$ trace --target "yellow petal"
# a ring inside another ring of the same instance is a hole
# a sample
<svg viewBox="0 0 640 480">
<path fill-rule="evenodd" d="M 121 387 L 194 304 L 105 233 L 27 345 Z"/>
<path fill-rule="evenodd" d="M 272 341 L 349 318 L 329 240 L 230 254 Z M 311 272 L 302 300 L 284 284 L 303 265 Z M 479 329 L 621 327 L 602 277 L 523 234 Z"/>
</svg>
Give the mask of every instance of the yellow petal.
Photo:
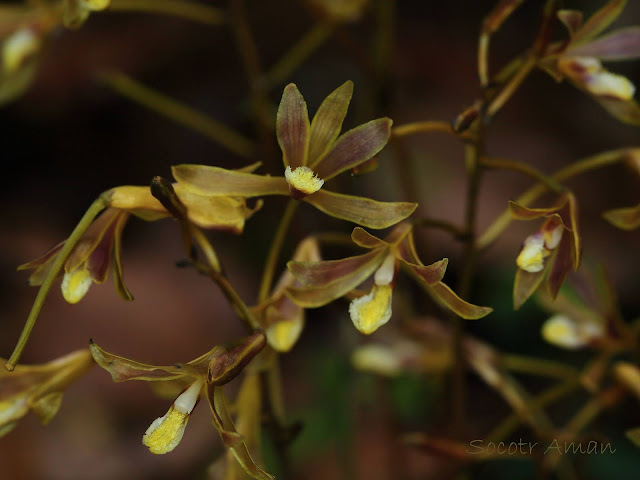
<svg viewBox="0 0 640 480">
<path fill-rule="evenodd" d="M 65 273 L 61 285 L 62 293 L 65 300 L 69 303 L 74 304 L 80 301 L 84 297 L 92 283 L 92 279 L 89 270 L 83 265 L 70 272 Z"/>
<path fill-rule="evenodd" d="M 387 285 L 379 286 L 375 284 L 370 293 L 352 301 L 349 307 L 349 313 L 356 328 L 361 332 L 365 334 L 371 334 L 381 326 L 389 321 L 392 313 L 391 309 L 392 291 L 391 286 Z"/>
</svg>

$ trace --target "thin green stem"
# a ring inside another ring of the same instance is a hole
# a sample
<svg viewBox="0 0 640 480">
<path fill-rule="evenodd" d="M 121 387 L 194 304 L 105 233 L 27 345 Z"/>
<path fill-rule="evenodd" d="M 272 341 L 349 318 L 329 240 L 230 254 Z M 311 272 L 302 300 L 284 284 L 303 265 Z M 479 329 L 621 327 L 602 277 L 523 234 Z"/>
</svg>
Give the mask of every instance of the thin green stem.
<svg viewBox="0 0 640 480">
<path fill-rule="evenodd" d="M 208 116 L 189 107 L 159 92 L 149 88 L 121 73 L 103 73 L 100 78 L 106 85 L 122 95 L 186 127 L 196 131 L 232 152 L 244 157 L 251 157 L 256 149 L 253 141 Z"/>
<path fill-rule="evenodd" d="M 198 3 L 181 0 L 111 0 L 108 11 L 119 11 L 136 12 L 153 13 L 178 17 L 202 23 L 213 25 L 220 25 L 224 23 L 226 19 L 225 12 L 221 9 Z"/>
<path fill-rule="evenodd" d="M 259 289 L 258 299 L 258 303 L 262 302 L 268 297 L 272 284 L 279 257 L 288 231 L 299 202 L 293 199 L 289 199 L 273 240 L 266 260 Z"/>
<path fill-rule="evenodd" d="M 554 181 L 563 183 L 568 179 L 580 174 L 593 170 L 621 162 L 632 156 L 640 156 L 640 148 L 630 148 L 618 150 L 609 151 L 580 160 L 559 170 L 549 177 Z M 487 229 L 477 240 L 477 249 L 483 249 L 487 247 L 503 232 L 513 219 L 508 207 Z M 529 189 L 516 200 L 517 203 L 524 206 L 528 206 L 549 189 L 544 183 L 539 183 Z"/>
<path fill-rule="evenodd" d="M 9 359 L 4 366 L 9 371 L 13 371 L 27 343 L 46 298 L 54 282 L 79 239 L 99 213 L 109 204 L 109 190 L 100 195 L 92 204 L 83 216 L 73 231 L 56 257 L 50 269 L 39 290 L 15 348 Z"/>
<path fill-rule="evenodd" d="M 564 187 L 552 178 L 539 171 L 534 167 L 528 164 L 507 159 L 489 158 L 486 157 L 481 159 L 482 166 L 488 169 L 492 169 L 509 170 L 517 172 L 527 176 L 545 185 L 548 189 L 557 193 L 564 191 Z"/>
<path fill-rule="evenodd" d="M 508 369 L 515 372 L 532 374 L 552 378 L 564 380 L 575 378 L 579 375 L 578 370 L 574 367 L 553 361 L 520 355 L 510 354 L 505 354 L 501 356 L 502 364 Z"/>
<path fill-rule="evenodd" d="M 421 133 L 429 133 L 436 132 L 445 133 L 453 135 L 456 135 L 449 122 L 439 121 L 422 121 L 418 122 L 410 123 L 393 127 L 391 131 L 392 137 L 399 137 Z"/>
</svg>

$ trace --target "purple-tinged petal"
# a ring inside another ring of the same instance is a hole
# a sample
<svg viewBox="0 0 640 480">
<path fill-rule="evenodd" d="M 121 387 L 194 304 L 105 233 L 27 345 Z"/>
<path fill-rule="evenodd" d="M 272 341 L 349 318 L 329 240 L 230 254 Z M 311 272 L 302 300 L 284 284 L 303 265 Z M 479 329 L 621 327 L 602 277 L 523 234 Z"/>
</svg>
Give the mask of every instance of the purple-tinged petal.
<svg viewBox="0 0 640 480">
<path fill-rule="evenodd" d="M 62 241 L 41 256 L 31 261 L 17 267 L 17 271 L 34 269 L 34 270 L 29 277 L 29 285 L 34 286 L 40 286 L 48 274 L 57 255 L 64 245 L 66 241 Z"/>
<path fill-rule="evenodd" d="M 329 260 L 314 262 L 304 262 L 292 261 L 288 262 L 287 266 L 289 270 L 298 281 L 305 287 L 322 287 L 337 281 L 362 269 L 373 272 L 381 263 L 385 252 L 379 249 L 360 255 L 337 260 Z"/>
<path fill-rule="evenodd" d="M 368 160 L 381 151 L 387 143 L 390 136 L 392 121 L 387 118 L 380 118 L 359 126 L 347 132 L 338 138 L 329 152 L 314 165 L 313 169 L 319 177 L 326 181 L 345 171 L 355 167 Z"/>
<path fill-rule="evenodd" d="M 640 227 L 640 204 L 633 207 L 628 207 L 610 210 L 603 213 L 603 217 L 610 223 L 620 229 L 630 231 Z"/>
<path fill-rule="evenodd" d="M 121 210 L 111 207 L 108 208 L 89 226 L 75 246 L 65 263 L 65 271 L 68 273 L 77 269 L 81 264 L 85 262 L 90 255 L 100 243 L 103 237 L 111 228 L 121 212 Z"/>
<path fill-rule="evenodd" d="M 322 103 L 318 109 L 311 123 L 308 157 L 307 165 L 311 168 L 318 162 L 331 147 L 338 136 L 342 128 L 342 124 L 346 115 L 353 91 L 353 82 L 347 81 L 328 96 Z"/>
<path fill-rule="evenodd" d="M 144 380 L 148 381 L 167 380 L 173 379 L 192 373 L 183 369 L 181 365 L 165 366 L 157 366 L 141 363 L 119 356 L 117 356 L 105 351 L 96 344 L 91 341 L 90 346 L 91 353 L 96 363 L 111 374 L 113 381 L 118 382 L 129 380 Z"/>
<path fill-rule="evenodd" d="M 278 109 L 276 123 L 277 138 L 283 154 L 283 162 L 285 166 L 291 166 L 292 169 L 306 165 L 309 146 L 309 132 L 310 128 L 306 102 L 294 84 L 290 84 L 285 87 L 281 101 Z"/>
<path fill-rule="evenodd" d="M 129 301 L 133 301 L 133 296 L 124 283 L 122 262 L 121 255 L 122 232 L 129 216 L 127 215 L 121 215 L 116 222 L 114 237 L 113 268 L 113 274 L 116 290 L 122 299 Z"/>
<path fill-rule="evenodd" d="M 479 306 L 472 304 L 461 299 L 452 289 L 442 282 L 439 282 L 434 285 L 430 285 L 431 291 L 435 294 L 434 298 L 445 307 L 464 319 L 470 319 L 470 320 L 482 318 L 492 312 L 493 308 Z"/>
<path fill-rule="evenodd" d="M 627 60 L 640 58 L 640 27 L 635 26 L 614 31 L 607 35 L 598 38 L 590 42 L 569 47 L 566 52 L 567 55 L 589 57 L 595 57 L 604 60 Z"/>
<path fill-rule="evenodd" d="M 419 277 L 426 282 L 426 284 L 432 287 L 437 284 L 443 279 L 448 263 L 448 259 L 446 258 L 427 266 L 418 264 L 415 264 L 401 260 L 409 268 Z"/>
<path fill-rule="evenodd" d="M 193 193 L 201 195 L 225 195 L 243 197 L 249 197 L 269 195 L 289 195 L 289 187 L 284 177 L 272 177 L 225 169 L 217 167 L 201 165 L 185 164 L 172 167 L 173 176 L 184 189 Z"/>
<path fill-rule="evenodd" d="M 388 245 L 386 242 L 370 234 L 360 227 L 355 227 L 351 235 L 352 241 L 361 247 L 369 249 L 376 248 L 384 247 Z"/>
<path fill-rule="evenodd" d="M 367 198 L 340 194 L 324 190 L 320 190 L 312 195 L 305 197 L 304 201 L 311 204 L 322 212 L 334 217 L 349 221 L 369 228 L 378 229 L 386 228 L 393 225 L 410 216 L 417 207 L 417 203 L 397 202 L 379 202 Z"/>
<path fill-rule="evenodd" d="M 610 0 L 606 5 L 592 15 L 574 35 L 573 42 L 582 42 L 587 40 L 596 36 L 610 25 L 615 20 L 619 17 L 627 3 L 627 0 Z"/>
<path fill-rule="evenodd" d="M 555 299 L 563 282 L 566 278 L 573 263 L 575 266 L 575 256 L 572 245 L 571 238 L 567 236 L 564 236 L 559 245 L 555 253 L 555 257 L 549 260 L 551 267 L 547 281 L 551 297 Z"/>
<path fill-rule="evenodd" d="M 386 249 L 372 251 L 360 257 L 367 257 L 368 262 L 362 264 L 357 268 L 330 282 L 317 287 L 313 286 L 307 286 L 299 288 L 291 288 L 287 289 L 286 294 L 297 304 L 303 307 L 310 308 L 316 308 L 327 304 L 343 296 L 354 289 L 372 275 L 380 265 L 384 259 L 387 253 Z"/>
</svg>

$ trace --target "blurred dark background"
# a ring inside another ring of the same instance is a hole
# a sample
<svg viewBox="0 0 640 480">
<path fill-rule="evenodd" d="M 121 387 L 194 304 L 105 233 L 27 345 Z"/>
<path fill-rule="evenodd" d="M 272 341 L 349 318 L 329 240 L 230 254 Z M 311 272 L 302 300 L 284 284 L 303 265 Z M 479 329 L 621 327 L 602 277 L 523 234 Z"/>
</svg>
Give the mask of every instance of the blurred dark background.
<svg viewBox="0 0 640 480">
<path fill-rule="evenodd" d="M 209 140 L 118 95 L 96 80 L 101 71 L 118 70 L 256 139 L 248 83 L 234 36 L 228 25 L 210 26 L 164 16 L 105 12 L 94 14 L 79 31 L 58 30 L 48 39 L 34 83 L 23 97 L 0 110 L 0 133 L 5 181 L 0 192 L 0 356 L 9 356 L 37 291 L 26 285 L 27 274 L 15 271 L 16 266 L 37 256 L 67 236 L 98 193 L 117 185 L 147 185 L 154 174 L 170 178 L 170 165 L 189 162 L 237 168 L 250 163 Z M 423 120 L 450 120 L 477 98 L 476 45 L 481 20 L 495 2 L 397 0 L 392 51 L 380 74 L 372 73 L 364 59 L 373 53 L 377 9 L 384 1 L 373 0 L 358 22 L 346 24 L 283 82 L 273 86 L 268 96 L 276 106 L 285 83 L 296 82 L 313 113 L 324 97 L 349 78 L 356 86 L 345 129 L 379 116 L 390 116 L 396 125 Z M 169 220 L 149 224 L 133 218 L 125 229 L 123 258 L 126 282 L 136 298 L 130 305 L 119 300 L 109 279 L 104 286 L 94 286 L 79 305 L 66 305 L 54 287 L 22 359 L 24 363 L 40 363 L 87 345 L 90 337 L 106 349 L 142 361 L 158 364 L 189 360 L 244 331 L 214 286 L 192 271 L 174 267 L 183 256 L 178 225 Z M 299 345 L 282 360 L 290 418 L 303 421 L 303 433 L 293 450 L 298 478 L 390 478 L 397 458 L 386 447 L 391 433 L 379 414 L 382 394 L 397 410 L 401 431 L 425 430 L 442 422 L 438 417 L 446 408 L 448 393 L 440 378 L 403 378 L 389 384 L 385 395 L 373 379 L 351 371 L 348 354 L 362 339 L 352 327 L 343 301 L 310 313 Z M 167 410 L 169 402 L 155 397 L 141 381 L 114 385 L 105 371 L 95 369 L 68 390 L 59 415 L 44 429 L 31 414 L 9 435 L 0 440 L 0 477 L 10 479 L 205 478 L 206 467 L 222 450 L 205 404 L 196 409 L 181 445 L 172 454 L 154 457 L 139 442 L 149 423 Z M 591 99 L 568 84 L 558 84 L 543 72 L 535 72 L 489 127 L 487 150 L 491 155 L 528 162 L 547 173 L 594 153 L 639 144 L 639 128 L 620 124 Z M 421 204 L 416 215 L 445 218 L 462 225 L 466 186 L 462 145 L 452 137 L 430 133 L 395 141 L 379 156 L 380 166 L 375 174 L 340 178 L 335 189 L 383 200 L 412 200 Z M 601 218 L 602 211 L 638 203 L 638 178 L 620 166 L 592 172 L 568 184 L 578 195 L 586 265 L 605 264 L 611 275 L 628 321 L 638 316 L 639 233 L 617 231 Z M 472 301 L 495 307 L 495 313 L 470 327 L 472 332 L 504 350 L 555 357 L 558 350 L 544 345 L 537 332 L 546 314 L 533 304 L 514 314 L 510 301 L 516 254 L 534 225 L 514 223 L 482 257 Z M 286 199 L 274 197 L 247 223 L 244 236 L 214 232 L 210 235 L 234 284 L 249 302 L 255 297 L 263 260 Z M 244 1 L 262 67 L 266 71 L 315 24 L 313 13 L 299 1 Z M 536 31 L 541 0 L 527 1 L 492 40 L 491 61 L 493 71 L 528 46 Z M 482 231 L 531 181 L 512 172 L 488 172 L 482 179 L 478 225 Z M 426 263 L 449 256 L 448 283 L 455 284 L 461 247 L 443 232 L 422 231 L 419 250 Z M 291 249 L 304 235 L 326 229 L 350 233 L 351 225 L 325 218 L 306 204 L 300 209 L 287 246 Z M 469 413 L 469 431 L 481 436 L 487 416 L 499 419 L 508 407 L 473 378 L 472 387 L 483 394 Z M 593 478 L 624 478 L 639 461 L 620 433 L 628 425 L 629 417 L 614 415 L 598 427 L 620 440 L 619 462 L 626 466 L 615 477 L 594 473 Z M 402 452 L 408 478 L 447 478 L 446 464 L 413 451 Z M 281 174 L 282 166 L 274 141 L 259 153 L 266 173 Z M 474 478 L 514 478 L 510 465 L 485 465 L 475 471 Z M 611 64 L 610 69 L 640 83 L 640 62 Z M 616 25 L 628 26 L 640 23 L 640 4 L 631 1 Z M 565 6 L 594 12 L 603 1 L 566 2 Z M 532 468 L 519 466 L 518 478 L 533 478 Z M 355 454 L 354 470 L 345 473 L 341 465 Z M 611 472 L 607 463 L 591 465 L 585 470 Z M 327 251 L 327 258 L 337 258 L 346 251 Z M 226 9 L 227 1 L 204 2 Z"/>
</svg>

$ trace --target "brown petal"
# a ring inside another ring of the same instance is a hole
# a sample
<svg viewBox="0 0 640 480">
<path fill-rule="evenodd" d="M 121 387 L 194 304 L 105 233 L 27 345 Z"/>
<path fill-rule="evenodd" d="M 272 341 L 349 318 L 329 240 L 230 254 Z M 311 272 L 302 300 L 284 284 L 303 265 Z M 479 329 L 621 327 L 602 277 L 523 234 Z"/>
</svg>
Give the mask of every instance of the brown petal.
<svg viewBox="0 0 640 480">
<path fill-rule="evenodd" d="M 272 177 L 225 169 L 211 166 L 183 164 L 172 167 L 173 176 L 181 186 L 192 193 L 202 195 L 225 195 L 243 197 L 248 197 L 270 195 L 289 195 L 289 186 L 283 177 Z"/>
<path fill-rule="evenodd" d="M 315 262 L 304 262 L 290 261 L 287 265 L 288 269 L 301 284 L 308 287 L 321 287 L 337 281 L 361 269 L 365 269 L 373 271 L 379 266 L 386 251 L 378 249 L 365 254 L 338 260 L 331 260 Z"/>
<path fill-rule="evenodd" d="M 575 256 L 572 245 L 571 238 L 567 236 L 563 236 L 562 240 L 556 250 L 554 257 L 547 260 L 552 266 L 547 280 L 551 297 L 555 299 L 560 289 L 573 264 L 575 265 Z"/>
<path fill-rule="evenodd" d="M 114 235 L 113 270 L 113 274 L 116 290 L 120 296 L 122 298 L 127 301 L 133 301 L 133 296 L 124 283 L 122 261 L 121 257 L 122 231 L 128 219 L 128 215 L 121 215 L 116 223 Z"/>
<path fill-rule="evenodd" d="M 103 235 L 101 239 L 90 254 L 86 261 L 87 268 L 89 271 L 93 280 L 97 283 L 103 283 L 106 279 L 111 262 L 115 239 L 116 229 L 120 223 L 120 233 L 124 225 L 120 221 L 122 217 L 128 218 L 127 212 L 119 211 L 110 225 Z"/>
<path fill-rule="evenodd" d="M 640 27 L 635 26 L 616 30 L 607 35 L 598 38 L 588 43 L 575 46 L 570 46 L 567 50 L 567 54 L 575 56 L 595 57 L 604 60 L 626 60 L 635 59 L 640 57 Z"/>
<path fill-rule="evenodd" d="M 90 347 L 91 353 L 96 363 L 101 367 L 110 373 L 114 382 L 119 382 L 129 380 L 144 380 L 149 381 L 174 379 L 181 376 L 195 373 L 190 369 L 183 369 L 184 365 L 162 366 L 158 366 L 140 363 L 120 356 L 117 356 L 105 351 L 92 341 L 90 341 Z"/>
<path fill-rule="evenodd" d="M 386 249 L 381 249 L 370 252 L 359 257 L 368 257 L 368 262 L 362 264 L 355 269 L 334 280 L 319 286 L 309 286 L 298 288 L 291 288 L 287 289 L 286 294 L 298 305 L 309 308 L 316 308 L 327 304 L 334 300 L 343 296 L 347 293 L 355 288 L 373 274 L 383 261 L 387 253 Z"/>
<path fill-rule="evenodd" d="M 34 269 L 34 272 L 29 277 L 29 285 L 34 286 L 40 286 L 48 274 L 53 263 L 57 255 L 65 244 L 66 240 L 58 244 L 41 256 L 31 261 L 17 267 L 17 271 Z"/>
<path fill-rule="evenodd" d="M 605 29 L 619 16 L 626 5 L 627 0 L 610 0 L 606 5 L 592 15 L 576 33 L 573 38 L 573 42 L 584 41 L 594 37 Z"/>
<path fill-rule="evenodd" d="M 276 127 L 278 142 L 283 153 L 283 162 L 285 166 L 289 166 L 293 169 L 307 164 L 307 155 L 309 148 L 309 132 L 310 128 L 306 103 L 295 84 L 290 84 L 285 87 L 281 101 L 277 112 Z"/>
<path fill-rule="evenodd" d="M 386 242 L 370 234 L 360 227 L 355 227 L 351 235 L 352 241 L 361 247 L 370 249 L 383 247 L 388 245 Z"/>
<path fill-rule="evenodd" d="M 609 222 L 618 228 L 625 230 L 633 230 L 640 227 L 640 204 L 633 207 L 628 207 L 610 210 L 603 213 L 603 217 Z"/>
<path fill-rule="evenodd" d="M 544 269 L 538 272 L 528 272 L 519 268 L 517 269 L 514 282 L 513 298 L 514 306 L 514 310 L 518 310 L 524 303 L 537 289 L 543 280 L 551 264 L 554 255 L 552 252 L 552 256 L 546 259 L 546 264 Z"/>
<path fill-rule="evenodd" d="M 257 331 L 252 335 L 244 339 L 237 345 L 223 348 L 211 360 L 208 367 L 208 382 L 215 385 L 224 385 L 236 377 L 242 370 L 264 347 L 266 343 L 266 339 L 265 334 L 261 331 Z"/>
<path fill-rule="evenodd" d="M 308 157 L 308 165 L 311 169 L 317 163 L 330 148 L 341 131 L 343 121 L 346 115 L 353 91 L 353 82 L 347 81 L 328 96 L 322 103 L 318 109 L 311 123 Z"/>
<path fill-rule="evenodd" d="M 387 118 L 380 118 L 359 126 L 347 132 L 338 138 L 333 147 L 324 157 L 315 164 L 313 169 L 319 177 L 326 181 L 345 171 L 355 167 L 368 160 L 382 150 L 390 137 L 392 121 Z"/>
<path fill-rule="evenodd" d="M 324 190 L 319 190 L 303 199 L 323 212 L 333 217 L 349 221 L 369 228 L 378 229 L 386 228 L 393 225 L 410 216 L 417 207 L 417 203 L 397 202 L 379 202 L 367 198 L 340 194 Z"/>
<path fill-rule="evenodd" d="M 443 278 L 448 264 L 448 258 L 444 258 L 428 266 L 420 265 L 411 263 L 401 260 L 409 268 L 419 277 L 432 287 L 440 282 Z"/>
<path fill-rule="evenodd" d="M 99 245 L 104 235 L 111 229 L 121 212 L 118 208 L 109 207 L 89 226 L 75 246 L 65 263 L 65 271 L 70 272 L 79 267 Z"/>
<path fill-rule="evenodd" d="M 439 300 L 441 304 L 462 318 L 467 319 L 478 319 L 487 315 L 493 311 L 493 308 L 479 306 L 472 304 L 461 299 L 452 289 L 442 282 L 439 282 L 434 285 L 429 285 L 435 296 L 436 300 Z"/>
</svg>

